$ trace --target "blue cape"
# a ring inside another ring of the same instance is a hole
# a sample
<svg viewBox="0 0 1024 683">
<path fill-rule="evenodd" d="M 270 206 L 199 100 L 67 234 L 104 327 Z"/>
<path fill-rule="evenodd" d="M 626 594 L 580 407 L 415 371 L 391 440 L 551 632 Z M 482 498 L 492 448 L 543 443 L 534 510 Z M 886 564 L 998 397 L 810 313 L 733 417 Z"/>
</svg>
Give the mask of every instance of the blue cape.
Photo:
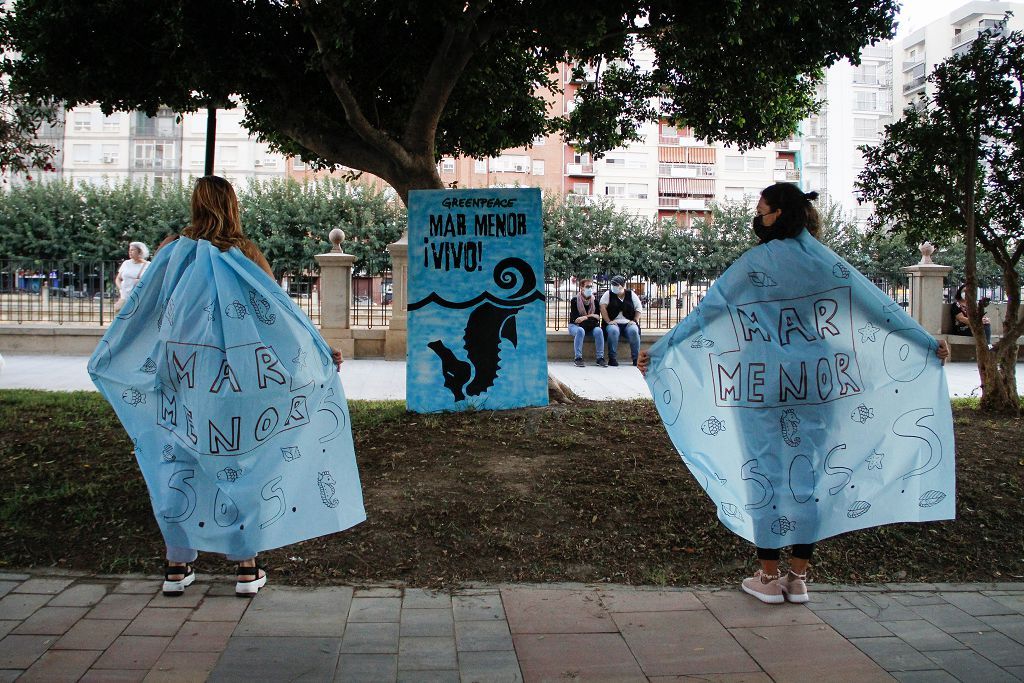
<svg viewBox="0 0 1024 683">
<path fill-rule="evenodd" d="M 235 248 L 223 253 L 208 242 L 181 238 L 160 250 L 94 352 L 88 367 L 94 383 L 113 407 L 135 445 L 136 456 L 148 487 L 154 511 L 167 545 L 242 556 L 347 529 L 365 519 L 345 396 L 327 346 L 305 315 L 264 272 Z"/>
<path fill-rule="evenodd" d="M 647 382 L 670 437 L 688 467 L 717 506 L 719 519 L 732 531 L 763 548 L 814 542 L 847 531 L 897 522 L 951 519 L 955 513 L 954 441 L 948 391 L 935 340 L 902 309 L 851 266 L 805 231 L 796 238 L 769 242 L 750 249 L 719 278 L 695 310 L 652 347 Z"/>
</svg>

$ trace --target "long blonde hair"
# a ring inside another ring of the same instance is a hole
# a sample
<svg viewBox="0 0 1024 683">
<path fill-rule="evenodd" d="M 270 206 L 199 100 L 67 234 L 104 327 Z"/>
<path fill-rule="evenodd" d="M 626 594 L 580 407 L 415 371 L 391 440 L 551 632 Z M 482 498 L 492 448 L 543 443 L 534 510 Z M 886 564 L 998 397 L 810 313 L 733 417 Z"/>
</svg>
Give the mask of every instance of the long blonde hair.
<svg viewBox="0 0 1024 683">
<path fill-rule="evenodd" d="M 184 236 L 197 240 L 206 240 L 223 251 L 235 246 L 243 250 L 248 242 L 242 231 L 237 196 L 231 184 L 223 178 L 210 175 L 197 179 L 191 199 L 191 224 L 181 232 Z"/>
</svg>

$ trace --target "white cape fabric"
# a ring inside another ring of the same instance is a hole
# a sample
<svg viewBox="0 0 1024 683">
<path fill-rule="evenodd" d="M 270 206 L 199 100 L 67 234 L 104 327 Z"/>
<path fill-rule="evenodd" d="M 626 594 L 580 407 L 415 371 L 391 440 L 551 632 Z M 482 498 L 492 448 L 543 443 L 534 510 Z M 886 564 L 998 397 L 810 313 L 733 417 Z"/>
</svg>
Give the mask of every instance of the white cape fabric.
<svg viewBox="0 0 1024 683">
<path fill-rule="evenodd" d="M 135 445 L 136 456 L 148 487 L 154 511 L 167 545 L 242 556 L 347 529 L 365 519 L 346 400 L 328 348 L 313 325 L 273 280 L 237 249 L 222 252 L 208 242 L 181 238 L 160 250 L 94 352 L 88 367 L 93 381 L 113 407 Z"/>
<path fill-rule="evenodd" d="M 667 431 L 686 464 L 718 508 L 718 519 L 735 533 L 761 547 L 772 548 L 813 542 L 852 530 L 892 523 L 952 519 L 955 515 L 954 443 L 949 395 L 935 341 L 906 312 L 845 261 L 804 231 L 797 238 L 767 242 L 748 251 L 718 279 L 696 309 L 650 349 L 652 359 L 647 381 Z"/>
</svg>

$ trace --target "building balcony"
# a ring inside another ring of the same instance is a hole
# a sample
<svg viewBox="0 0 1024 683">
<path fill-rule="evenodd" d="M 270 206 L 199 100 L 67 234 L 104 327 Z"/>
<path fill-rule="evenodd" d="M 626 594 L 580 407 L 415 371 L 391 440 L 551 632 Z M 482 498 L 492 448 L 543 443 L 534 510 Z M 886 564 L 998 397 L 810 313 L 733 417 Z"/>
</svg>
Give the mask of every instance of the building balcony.
<svg viewBox="0 0 1024 683">
<path fill-rule="evenodd" d="M 679 145 L 682 138 L 678 136 L 671 136 L 659 135 L 659 145 L 667 145 L 674 146 Z"/>
<path fill-rule="evenodd" d="M 659 163 L 659 177 L 687 178 L 712 178 L 716 176 L 716 170 L 714 165 L 708 164 L 689 164 L 667 163 Z"/>
<path fill-rule="evenodd" d="M 596 196 L 588 194 L 572 193 L 565 194 L 565 203 L 576 206 L 592 206 L 597 204 L 598 200 Z"/>
<path fill-rule="evenodd" d="M 916 58 L 911 60 L 907 60 L 902 62 L 902 71 L 905 72 L 913 70 L 915 68 L 924 66 L 926 61 L 924 57 Z"/>
<path fill-rule="evenodd" d="M 777 182 L 799 182 L 801 178 L 800 170 L 790 169 L 780 170 L 774 170 L 774 180 Z"/>
<path fill-rule="evenodd" d="M 905 95 L 924 89 L 927 81 L 927 76 L 919 76 L 903 84 L 902 92 Z"/>
<path fill-rule="evenodd" d="M 566 165 L 566 175 L 571 176 L 595 176 L 594 163 L 570 163 Z"/>
<path fill-rule="evenodd" d="M 658 201 L 658 208 L 666 210 L 707 210 L 707 202 L 712 198 L 682 198 L 674 196 L 659 196 Z"/>
<path fill-rule="evenodd" d="M 801 149 L 801 144 L 799 140 L 795 138 L 791 138 L 786 140 L 776 142 L 775 145 L 777 151 L 797 151 Z"/>
</svg>

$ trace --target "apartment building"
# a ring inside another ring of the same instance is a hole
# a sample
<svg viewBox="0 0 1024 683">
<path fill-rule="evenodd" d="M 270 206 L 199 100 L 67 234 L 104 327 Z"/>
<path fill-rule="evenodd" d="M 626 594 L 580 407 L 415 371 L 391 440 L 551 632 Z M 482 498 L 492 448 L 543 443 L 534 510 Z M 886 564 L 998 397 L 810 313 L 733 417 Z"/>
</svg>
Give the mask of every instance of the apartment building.
<svg viewBox="0 0 1024 683">
<path fill-rule="evenodd" d="M 805 189 L 818 191 L 827 202 L 840 205 L 847 216 L 852 216 L 859 223 L 864 223 L 872 212 L 871 206 L 858 204 L 855 192 L 855 183 L 864 166 L 863 156 L 858 147 L 880 143 L 885 126 L 893 121 L 893 47 L 890 40 L 862 49 L 860 65 L 854 66 L 846 59 L 830 67 L 817 87 L 816 97 L 823 102 L 821 109 L 802 123 L 801 134 L 803 149 L 803 185 Z"/>
<path fill-rule="evenodd" d="M 55 171 L 42 177 L 97 184 L 122 182 L 128 180 L 155 185 L 171 181 L 185 181 L 204 173 L 207 117 L 205 112 L 179 115 L 165 108 L 151 118 L 143 112 L 115 112 L 107 117 L 97 106 L 84 106 L 61 112 L 58 125 L 43 125 L 38 137 L 58 150 L 53 162 Z M 285 158 L 270 151 L 266 145 L 256 141 L 241 125 L 243 110 L 218 110 L 214 171 L 235 183 L 286 176 Z"/>
<path fill-rule="evenodd" d="M 989 29 L 1010 31 L 1024 29 L 1024 2 L 1011 2 L 988 0 L 974 0 L 963 5 L 946 16 L 921 27 L 898 41 L 896 60 L 900 65 L 895 74 L 894 89 L 899 111 L 914 104 L 920 97 L 929 93 L 930 85 L 925 81 L 936 65 L 954 54 L 960 54 L 970 49 L 971 44 L 981 32 Z M 1003 22 L 1006 12 L 1015 12 L 1008 22 Z"/>
</svg>

